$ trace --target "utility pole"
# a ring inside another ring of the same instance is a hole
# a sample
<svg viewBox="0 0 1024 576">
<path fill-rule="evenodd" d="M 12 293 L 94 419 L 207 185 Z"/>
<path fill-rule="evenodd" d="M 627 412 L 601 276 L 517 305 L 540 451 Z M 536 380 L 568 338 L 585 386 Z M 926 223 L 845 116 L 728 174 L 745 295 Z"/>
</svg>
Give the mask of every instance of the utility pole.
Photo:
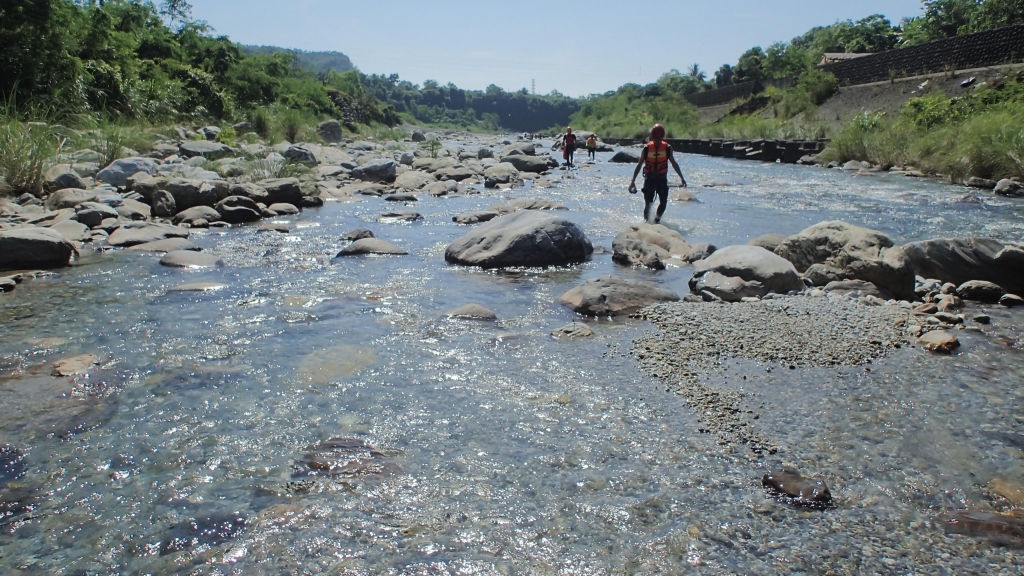
<svg viewBox="0 0 1024 576">
<path fill-rule="evenodd" d="M 535 79 L 532 79 L 531 82 L 531 94 L 535 96 L 536 94 L 536 90 Z"/>
</svg>

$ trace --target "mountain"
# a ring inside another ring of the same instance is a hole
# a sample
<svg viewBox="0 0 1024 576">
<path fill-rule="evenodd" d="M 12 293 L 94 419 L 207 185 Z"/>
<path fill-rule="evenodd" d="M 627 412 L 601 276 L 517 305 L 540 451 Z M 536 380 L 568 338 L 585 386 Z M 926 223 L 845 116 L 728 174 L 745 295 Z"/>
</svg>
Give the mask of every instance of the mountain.
<svg viewBox="0 0 1024 576">
<path fill-rule="evenodd" d="M 318 73 L 327 71 L 346 72 L 355 68 L 348 56 L 340 52 L 329 51 L 323 52 L 314 52 L 270 46 L 262 46 L 242 45 L 243 52 L 247 54 L 270 54 L 280 52 L 290 52 L 295 54 L 297 58 L 297 64 L 301 67 Z"/>
</svg>

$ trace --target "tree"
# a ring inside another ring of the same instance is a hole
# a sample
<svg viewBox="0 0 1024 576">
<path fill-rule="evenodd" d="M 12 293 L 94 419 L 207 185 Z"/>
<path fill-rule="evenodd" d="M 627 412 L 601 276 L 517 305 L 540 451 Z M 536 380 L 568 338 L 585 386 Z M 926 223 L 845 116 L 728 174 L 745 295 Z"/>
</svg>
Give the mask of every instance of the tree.
<svg viewBox="0 0 1024 576">
<path fill-rule="evenodd" d="M 985 0 L 974 13 L 968 26 L 968 31 L 975 32 L 993 29 L 1018 24 L 1024 24 L 1024 0 Z"/>
<path fill-rule="evenodd" d="M 760 47 L 755 47 L 742 54 L 734 70 L 734 78 L 736 83 L 740 83 L 760 80 L 764 79 L 763 63 L 766 57 L 764 50 Z"/>
<path fill-rule="evenodd" d="M 715 72 L 715 82 L 717 87 L 721 88 L 732 84 L 734 73 L 732 66 L 728 64 L 723 64 L 717 72 Z"/>
<path fill-rule="evenodd" d="M 970 24 L 982 4 L 981 0 L 923 0 L 924 6 L 924 12 L 922 16 L 904 20 L 901 25 L 901 44 L 906 45 L 912 45 L 955 36 L 969 31 Z"/>
<path fill-rule="evenodd" d="M 178 24 L 178 29 L 191 21 L 191 16 L 192 6 L 185 0 L 162 0 L 159 12 L 162 17 L 166 18 L 170 27 L 175 28 L 175 24 Z"/>
<path fill-rule="evenodd" d="M 695 78 L 703 82 L 706 80 L 706 73 L 699 68 L 699 64 L 695 63 L 687 67 L 687 75 L 693 78 Z"/>
</svg>

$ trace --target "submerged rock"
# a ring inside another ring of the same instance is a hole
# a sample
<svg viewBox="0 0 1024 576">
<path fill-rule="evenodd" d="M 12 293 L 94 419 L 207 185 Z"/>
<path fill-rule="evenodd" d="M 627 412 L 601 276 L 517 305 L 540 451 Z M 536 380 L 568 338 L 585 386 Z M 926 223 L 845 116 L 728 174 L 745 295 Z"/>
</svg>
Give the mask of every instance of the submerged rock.
<svg viewBox="0 0 1024 576">
<path fill-rule="evenodd" d="M 60 360 L 54 363 L 52 371 L 53 376 L 63 377 L 87 374 L 90 369 L 99 363 L 99 359 L 96 355 L 87 354 Z"/>
<path fill-rule="evenodd" d="M 389 221 L 396 222 L 412 222 L 422 220 L 423 216 L 418 212 L 411 210 L 397 210 L 384 213 L 378 216 L 378 221 L 385 222 Z"/>
<path fill-rule="evenodd" d="M 594 316 L 607 316 L 628 315 L 646 306 L 657 303 L 679 301 L 679 296 L 652 283 L 622 278 L 617 276 L 608 275 L 589 280 L 561 295 L 560 302 L 578 313 Z"/>
<path fill-rule="evenodd" d="M 592 337 L 595 333 L 588 325 L 578 322 L 574 322 L 556 329 L 551 332 L 552 336 L 559 339 L 571 339 Z"/>
<path fill-rule="evenodd" d="M 159 240 L 142 244 L 134 245 L 127 249 L 130 251 L 155 252 L 168 252 L 185 250 L 194 251 L 201 251 L 200 247 L 196 245 L 184 238 L 171 238 L 163 240 Z"/>
<path fill-rule="evenodd" d="M 237 512 L 226 512 L 190 518 L 173 526 L 161 539 L 160 550 L 160 555 L 163 556 L 198 547 L 213 547 L 235 539 L 245 528 L 248 519 L 245 514 Z"/>
<path fill-rule="evenodd" d="M 832 496 L 824 480 L 807 478 L 792 470 L 774 470 L 765 474 L 762 479 L 762 486 L 770 492 L 781 497 L 788 503 L 806 507 L 823 509 L 829 507 L 832 502 Z"/>
<path fill-rule="evenodd" d="M 381 255 L 407 255 L 408 253 L 405 249 L 386 241 L 370 237 L 356 240 L 351 244 L 340 251 L 335 257 L 376 254 Z"/>
<path fill-rule="evenodd" d="M 936 520 L 949 531 L 966 535 L 988 537 L 1001 544 L 1018 545 L 1024 544 L 1024 518 L 1002 514 L 973 511 L 958 511 L 938 516 Z"/>
<path fill-rule="evenodd" d="M 571 264 L 581 262 L 590 257 L 593 247 L 581 228 L 573 222 L 550 213 L 534 210 L 523 210 L 493 219 L 472 230 L 450 244 L 445 251 L 445 260 L 452 263 L 490 268 L 520 266 L 546 266 Z"/>
<path fill-rule="evenodd" d="M 382 474 L 388 471 L 384 454 L 361 439 L 343 437 L 326 440 L 302 457 L 293 477 L 353 477 Z"/>
<path fill-rule="evenodd" d="M 368 238 L 375 238 L 374 233 L 370 230 L 363 228 L 358 229 L 354 230 L 347 233 L 342 236 L 340 240 L 347 241 L 354 241 L 363 239 Z"/>
<path fill-rule="evenodd" d="M 926 333 L 918 339 L 918 344 L 926 350 L 940 353 L 951 354 L 954 350 L 960 346 L 959 340 L 950 332 L 943 330 L 935 330 Z"/>
<path fill-rule="evenodd" d="M 188 229 L 167 224 L 140 222 L 133 222 L 123 224 L 111 234 L 107 241 L 109 245 L 119 247 L 127 247 L 172 238 L 188 238 L 190 234 Z"/>
<path fill-rule="evenodd" d="M 214 255 L 188 250 L 170 251 L 160 260 L 160 264 L 165 266 L 181 268 L 210 268 L 224 265 L 223 261 Z"/>
<path fill-rule="evenodd" d="M 448 318 L 482 320 L 488 321 L 497 319 L 496 314 L 488 308 L 478 304 L 467 304 L 458 308 L 449 311 L 444 314 Z"/>
</svg>

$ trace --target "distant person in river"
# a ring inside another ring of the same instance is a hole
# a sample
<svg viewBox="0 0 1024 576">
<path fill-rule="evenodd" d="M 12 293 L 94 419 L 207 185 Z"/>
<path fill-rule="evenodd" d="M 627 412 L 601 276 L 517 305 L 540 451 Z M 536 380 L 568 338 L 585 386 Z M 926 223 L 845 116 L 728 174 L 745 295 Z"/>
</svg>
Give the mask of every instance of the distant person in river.
<svg viewBox="0 0 1024 576">
<path fill-rule="evenodd" d="M 650 139 L 642 150 L 629 187 L 629 193 L 636 194 L 636 188 L 635 181 L 642 168 L 645 179 L 642 189 L 645 201 L 644 216 L 645 222 L 651 222 L 650 212 L 657 194 L 659 203 L 653 223 L 659 223 L 667 207 L 668 195 L 668 167 L 670 163 L 681 180 L 681 188 L 688 186 L 674 157 L 671 146 L 664 140 L 666 133 L 665 129 L 661 124 L 657 124 L 651 129 Z"/>
<path fill-rule="evenodd" d="M 596 135 L 592 133 L 586 140 L 586 144 L 588 155 L 588 159 L 594 160 L 596 157 L 597 140 Z"/>
<path fill-rule="evenodd" d="M 574 151 L 576 147 L 576 138 L 572 131 L 572 127 L 568 126 L 566 132 L 563 145 L 563 154 L 567 167 L 572 168 L 573 164 Z"/>
</svg>

